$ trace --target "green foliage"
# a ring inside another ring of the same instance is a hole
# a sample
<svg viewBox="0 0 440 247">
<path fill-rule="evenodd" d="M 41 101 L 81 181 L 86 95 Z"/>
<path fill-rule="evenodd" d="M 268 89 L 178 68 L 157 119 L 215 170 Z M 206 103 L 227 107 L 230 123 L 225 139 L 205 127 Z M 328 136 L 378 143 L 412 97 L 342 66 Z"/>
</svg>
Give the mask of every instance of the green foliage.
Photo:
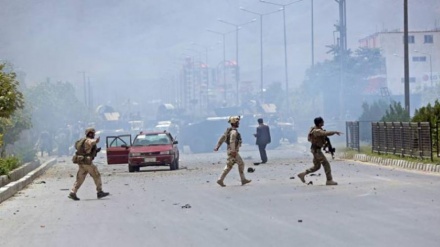
<svg viewBox="0 0 440 247">
<path fill-rule="evenodd" d="M 24 107 L 24 101 L 22 93 L 18 89 L 19 83 L 16 79 L 16 74 L 13 72 L 5 72 L 5 64 L 0 64 L 0 117 L 9 118 L 15 111 Z"/>
<path fill-rule="evenodd" d="M 36 133 L 39 133 L 45 130 L 54 135 L 61 128 L 65 128 L 67 124 L 71 124 L 86 119 L 88 112 L 87 107 L 77 99 L 73 85 L 67 82 L 63 82 L 51 83 L 49 80 L 38 84 L 28 89 L 25 93 L 26 100 L 31 107 L 33 128 Z"/>
<path fill-rule="evenodd" d="M 14 170 L 15 169 L 20 166 L 20 160 L 16 157 L 10 157 L 6 158 L 0 158 L 0 175 L 8 175 L 10 171 Z"/>
<path fill-rule="evenodd" d="M 414 115 L 412 119 L 413 122 L 430 122 L 432 127 L 437 126 L 440 120 L 440 104 L 438 100 L 436 100 L 433 107 L 431 104 L 429 104 L 416 110 Z M 432 143 L 434 147 L 434 151 L 437 147 L 439 139 L 439 133 L 435 133 L 437 129 L 434 128 L 434 130 L 432 134 Z"/>
<path fill-rule="evenodd" d="M 365 102 L 362 105 L 363 112 L 359 118 L 359 121 L 363 121 L 374 122 L 380 121 L 386 113 L 387 103 L 384 101 L 380 100 L 375 102 L 371 105 Z"/>
<path fill-rule="evenodd" d="M 318 96 L 322 97 L 323 105 L 323 110 L 326 115 L 340 116 L 345 115 L 347 111 L 352 113 L 361 111 L 361 103 L 360 99 L 363 98 L 363 93 L 368 84 L 368 77 L 383 74 L 385 66 L 385 60 L 381 55 L 379 49 L 361 48 L 357 49 L 354 53 L 348 51 L 341 57 L 338 50 L 334 47 L 329 46 L 331 49 L 330 53 L 333 53 L 334 58 L 317 64 L 306 72 L 306 78 L 301 86 L 304 92 L 307 101 L 314 100 Z M 339 109 L 341 105 L 345 109 Z M 341 65 L 343 69 L 341 72 Z"/>
<path fill-rule="evenodd" d="M 5 118 L 0 118 L 0 132 L 4 133 L 3 136 L 3 144 L 0 148 L 0 157 L 5 157 L 5 151 L 8 145 L 11 145 L 18 141 L 22 132 L 27 129 L 31 128 L 31 118 L 29 113 L 24 110 L 19 110 L 14 113 L 9 119 Z"/>
<path fill-rule="evenodd" d="M 389 106 L 389 110 L 386 110 L 386 112 L 384 116 L 382 117 L 381 121 L 388 122 L 408 122 L 410 121 L 410 117 L 408 113 L 402 106 L 400 102 L 395 102 L 395 101 L 390 105 Z"/>
</svg>

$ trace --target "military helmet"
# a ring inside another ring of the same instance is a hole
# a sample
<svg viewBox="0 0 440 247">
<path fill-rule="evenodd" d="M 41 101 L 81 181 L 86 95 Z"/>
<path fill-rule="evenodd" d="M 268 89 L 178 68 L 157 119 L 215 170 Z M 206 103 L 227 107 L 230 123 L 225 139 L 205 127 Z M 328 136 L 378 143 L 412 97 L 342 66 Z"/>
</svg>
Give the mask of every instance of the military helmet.
<svg viewBox="0 0 440 247">
<path fill-rule="evenodd" d="M 89 129 L 88 127 L 85 131 L 85 134 L 86 136 L 91 132 L 95 133 L 96 132 L 94 128 L 89 127 Z"/>
<path fill-rule="evenodd" d="M 230 124 L 236 123 L 240 121 L 240 116 L 230 116 L 228 122 L 228 123 L 232 123 Z"/>
</svg>

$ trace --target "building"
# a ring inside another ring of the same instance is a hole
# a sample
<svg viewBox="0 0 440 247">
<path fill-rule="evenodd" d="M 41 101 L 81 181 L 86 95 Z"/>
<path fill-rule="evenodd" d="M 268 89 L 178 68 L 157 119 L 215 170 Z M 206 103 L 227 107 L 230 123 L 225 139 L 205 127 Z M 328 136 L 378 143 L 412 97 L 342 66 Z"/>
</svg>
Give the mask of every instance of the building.
<svg viewBox="0 0 440 247">
<path fill-rule="evenodd" d="M 421 93 L 440 83 L 440 29 L 436 29 L 429 31 L 408 31 L 409 55 L 410 91 L 411 95 Z M 382 55 L 385 59 L 386 67 L 386 74 L 381 76 L 386 82 L 386 86 L 390 95 L 404 95 L 404 33 L 401 31 L 388 31 L 386 32 L 378 32 L 360 40 L 359 41 L 361 47 L 373 48 L 377 48 L 381 50 Z"/>
</svg>

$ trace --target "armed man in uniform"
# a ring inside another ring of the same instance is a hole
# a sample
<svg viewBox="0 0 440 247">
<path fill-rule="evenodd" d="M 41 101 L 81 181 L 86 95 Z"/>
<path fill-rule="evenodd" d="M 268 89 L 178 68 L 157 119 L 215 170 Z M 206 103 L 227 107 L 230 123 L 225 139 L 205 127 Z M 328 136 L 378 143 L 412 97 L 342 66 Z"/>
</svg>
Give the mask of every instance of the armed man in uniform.
<svg viewBox="0 0 440 247">
<path fill-rule="evenodd" d="M 305 175 L 315 172 L 321 168 L 321 163 L 323 167 L 327 178 L 326 185 L 337 185 L 337 182 L 334 181 L 332 177 L 330 164 L 325 156 L 322 151 L 322 147 L 326 144 L 326 137 L 336 134 L 339 136 L 342 133 L 338 131 L 327 131 L 322 128 L 324 125 L 324 120 L 320 117 L 316 117 L 314 121 L 315 126 L 311 127 L 308 136 L 308 141 L 311 142 L 311 151 L 313 155 L 313 167 L 309 168 L 304 172 L 298 174 L 298 176 L 303 183 L 305 183 Z"/>
<path fill-rule="evenodd" d="M 242 143 L 241 136 L 237 129 L 239 126 L 240 116 L 230 116 L 228 122 L 232 126 L 227 129 L 225 133 L 220 137 L 214 151 L 218 151 L 223 142 L 227 142 L 227 154 L 228 156 L 226 165 L 223 172 L 217 181 L 220 186 L 225 187 L 224 180 L 227 175 L 230 171 L 235 163 L 237 163 L 242 185 L 244 185 L 251 182 L 251 180 L 246 179 L 244 173 L 244 163 L 239 153 L 239 149 Z"/>
<path fill-rule="evenodd" d="M 101 176 L 97 168 L 93 163 L 93 159 L 95 158 L 100 149 L 95 145 L 100 142 L 100 138 L 95 139 L 95 128 L 87 128 L 85 132 L 86 137 L 81 139 L 77 142 L 79 147 L 76 147 L 77 151 L 74 157 L 79 168 L 77 173 L 76 180 L 72 189 L 68 197 L 73 200 L 80 200 L 76 194 L 86 177 L 89 173 L 92 177 L 96 186 L 97 194 L 98 199 L 105 197 L 109 195 L 109 193 L 102 190 L 102 185 Z"/>
</svg>

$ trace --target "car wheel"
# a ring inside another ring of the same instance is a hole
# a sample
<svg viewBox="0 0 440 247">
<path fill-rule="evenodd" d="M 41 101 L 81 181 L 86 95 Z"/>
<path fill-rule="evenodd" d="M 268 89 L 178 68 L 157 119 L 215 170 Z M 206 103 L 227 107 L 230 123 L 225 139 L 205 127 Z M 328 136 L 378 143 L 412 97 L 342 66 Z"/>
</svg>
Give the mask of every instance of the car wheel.
<svg viewBox="0 0 440 247">
<path fill-rule="evenodd" d="M 175 162 L 176 162 L 176 170 L 180 169 L 179 168 L 179 162 L 177 158 Z"/>
<path fill-rule="evenodd" d="M 140 167 L 139 166 L 135 166 L 137 167 L 134 167 L 136 172 L 139 172 L 140 171 Z"/>
<path fill-rule="evenodd" d="M 178 165 L 175 159 L 170 165 L 170 170 L 176 170 Z"/>
<path fill-rule="evenodd" d="M 129 164 L 128 167 L 129 172 L 132 173 L 130 172 L 135 172 L 136 171 L 136 167 L 132 166 Z"/>
</svg>

